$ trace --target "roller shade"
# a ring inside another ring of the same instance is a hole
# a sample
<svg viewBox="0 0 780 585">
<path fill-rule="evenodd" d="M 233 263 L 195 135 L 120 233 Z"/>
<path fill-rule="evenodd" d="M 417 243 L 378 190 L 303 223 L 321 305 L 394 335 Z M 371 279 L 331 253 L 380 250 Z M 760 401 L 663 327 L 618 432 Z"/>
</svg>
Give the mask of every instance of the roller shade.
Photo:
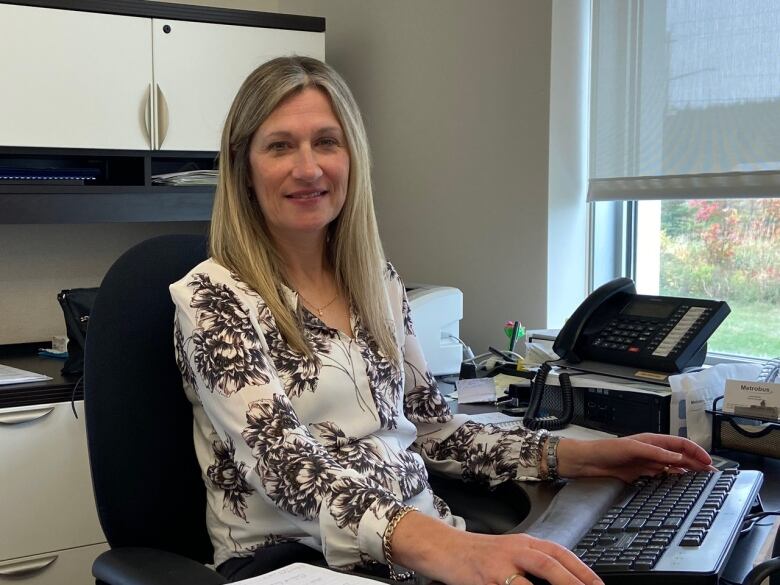
<svg viewBox="0 0 780 585">
<path fill-rule="evenodd" d="M 749 0 L 594 0 L 591 87 L 591 124 L 589 201 L 666 199 L 761 198 L 780 196 L 780 36 L 780 2 Z"/>
<path fill-rule="evenodd" d="M 607 178 L 589 180 L 588 201 L 644 200 L 679 199 L 758 198 L 770 198 L 780 196 L 780 171 L 768 172 L 710 174 Z"/>
</svg>

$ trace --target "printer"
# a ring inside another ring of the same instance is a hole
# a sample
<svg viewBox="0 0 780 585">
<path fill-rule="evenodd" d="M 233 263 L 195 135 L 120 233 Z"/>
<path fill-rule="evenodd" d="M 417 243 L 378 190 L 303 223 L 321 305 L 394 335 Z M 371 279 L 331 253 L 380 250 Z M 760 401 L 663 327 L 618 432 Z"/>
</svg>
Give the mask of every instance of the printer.
<svg viewBox="0 0 780 585">
<path fill-rule="evenodd" d="M 450 374 L 459 372 L 463 354 L 461 345 L 457 338 L 459 334 L 459 323 L 463 316 L 463 294 L 459 289 L 452 287 L 418 284 L 408 284 L 406 289 L 416 336 L 420 343 L 429 368 L 434 376 Z"/>
</svg>

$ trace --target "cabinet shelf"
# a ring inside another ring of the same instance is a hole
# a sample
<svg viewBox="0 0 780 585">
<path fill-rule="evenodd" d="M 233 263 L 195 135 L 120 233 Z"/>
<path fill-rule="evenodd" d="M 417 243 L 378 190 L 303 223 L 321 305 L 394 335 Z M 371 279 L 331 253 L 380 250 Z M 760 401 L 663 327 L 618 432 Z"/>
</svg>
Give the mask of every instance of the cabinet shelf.
<svg viewBox="0 0 780 585">
<path fill-rule="evenodd" d="M 151 174 L 215 168 L 216 152 L 111 151 L 72 149 L 0 148 L 0 166 L 34 170 L 39 169 L 53 170 L 75 168 L 94 169 L 97 176 L 92 184 L 54 184 L 17 182 L 0 184 L 0 224 L 15 224 L 205 221 L 210 218 L 215 188 L 211 185 L 173 186 L 151 185 Z"/>
</svg>

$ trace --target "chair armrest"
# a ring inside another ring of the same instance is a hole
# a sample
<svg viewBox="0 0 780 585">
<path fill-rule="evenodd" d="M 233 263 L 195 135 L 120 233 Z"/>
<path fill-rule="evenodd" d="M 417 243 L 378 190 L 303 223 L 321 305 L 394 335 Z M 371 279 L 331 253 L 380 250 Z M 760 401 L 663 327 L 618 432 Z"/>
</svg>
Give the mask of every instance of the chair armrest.
<svg viewBox="0 0 780 585">
<path fill-rule="evenodd" d="M 228 581 L 212 569 L 192 559 L 173 553 L 158 549 L 139 547 L 124 547 L 110 550 L 99 555 L 93 564 L 92 571 L 98 581 L 111 585 L 222 585 Z"/>
<path fill-rule="evenodd" d="M 769 576 L 776 573 L 780 573 L 780 557 L 775 557 L 757 565 L 747 574 L 743 580 L 743 585 L 760 585 Z"/>
<path fill-rule="evenodd" d="M 461 479 L 448 477 L 429 471 L 429 481 L 434 492 L 447 503 L 453 514 L 464 518 L 467 530 L 471 532 L 494 534 L 503 534 L 517 527 L 529 513 L 530 505 L 529 498 L 522 485 L 514 481 L 507 481 L 492 488 L 479 484 L 465 482 Z"/>
</svg>

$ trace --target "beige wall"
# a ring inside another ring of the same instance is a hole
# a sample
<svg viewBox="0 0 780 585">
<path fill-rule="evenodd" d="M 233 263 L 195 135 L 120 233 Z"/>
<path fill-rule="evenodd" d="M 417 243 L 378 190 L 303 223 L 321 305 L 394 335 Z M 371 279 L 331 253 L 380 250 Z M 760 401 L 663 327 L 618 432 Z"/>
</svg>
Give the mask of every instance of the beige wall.
<svg viewBox="0 0 780 585">
<path fill-rule="evenodd" d="M 226 0 L 199 0 L 203 4 L 324 16 L 327 20 L 326 58 L 344 74 L 362 105 L 373 149 L 377 213 L 387 254 L 407 281 L 452 285 L 463 290 L 466 304 L 461 336 L 477 351 L 504 340 L 501 327 L 506 319 L 519 318 L 532 327 L 546 326 L 546 265 L 551 14 L 551 2 L 535 0 L 392 0 L 245 0 L 240 4 Z M 193 231 L 193 227 L 171 224 L 140 224 L 120 226 L 0 226 L 0 316 L 0 343 L 45 339 L 63 330 L 55 296 L 62 287 L 97 285 L 111 260 L 130 244 L 154 234 L 170 231 Z"/>
<path fill-rule="evenodd" d="M 546 266 L 551 10 L 552 2 L 533 0 L 394 0 L 279 0 L 280 11 L 326 17 L 326 59 L 345 75 L 362 107 L 373 149 L 376 206 L 386 252 L 406 280 L 451 285 L 464 290 L 465 313 L 461 336 L 477 351 L 505 340 L 501 328 L 506 319 L 517 318 L 534 327 L 546 326 Z"/>
<path fill-rule="evenodd" d="M 279 12 L 279 0 L 152 0 L 155 1 L 161 1 L 171 3 L 185 4 L 237 9 L 242 10 L 248 10 L 272 12 Z"/>
<path fill-rule="evenodd" d="M 68 288 L 98 286 L 111 263 L 123 252 L 136 243 L 153 236 L 170 233 L 205 233 L 205 222 L 181 222 L 177 223 L 67 225 L 0 225 L 0 344 L 51 340 L 52 335 L 65 335 L 64 319 L 56 298 L 58 291 Z"/>
<path fill-rule="evenodd" d="M 153 236 L 171 233 L 206 233 L 206 224 L 202 222 L 152 223 L 73 225 L 0 225 L 0 344 L 43 341 L 65 333 L 64 320 L 55 295 L 64 288 L 98 286 L 110 264 L 123 252 L 136 243 Z M 170 2 L 241 9 L 278 12 L 278 0 L 164 0 Z"/>
</svg>

